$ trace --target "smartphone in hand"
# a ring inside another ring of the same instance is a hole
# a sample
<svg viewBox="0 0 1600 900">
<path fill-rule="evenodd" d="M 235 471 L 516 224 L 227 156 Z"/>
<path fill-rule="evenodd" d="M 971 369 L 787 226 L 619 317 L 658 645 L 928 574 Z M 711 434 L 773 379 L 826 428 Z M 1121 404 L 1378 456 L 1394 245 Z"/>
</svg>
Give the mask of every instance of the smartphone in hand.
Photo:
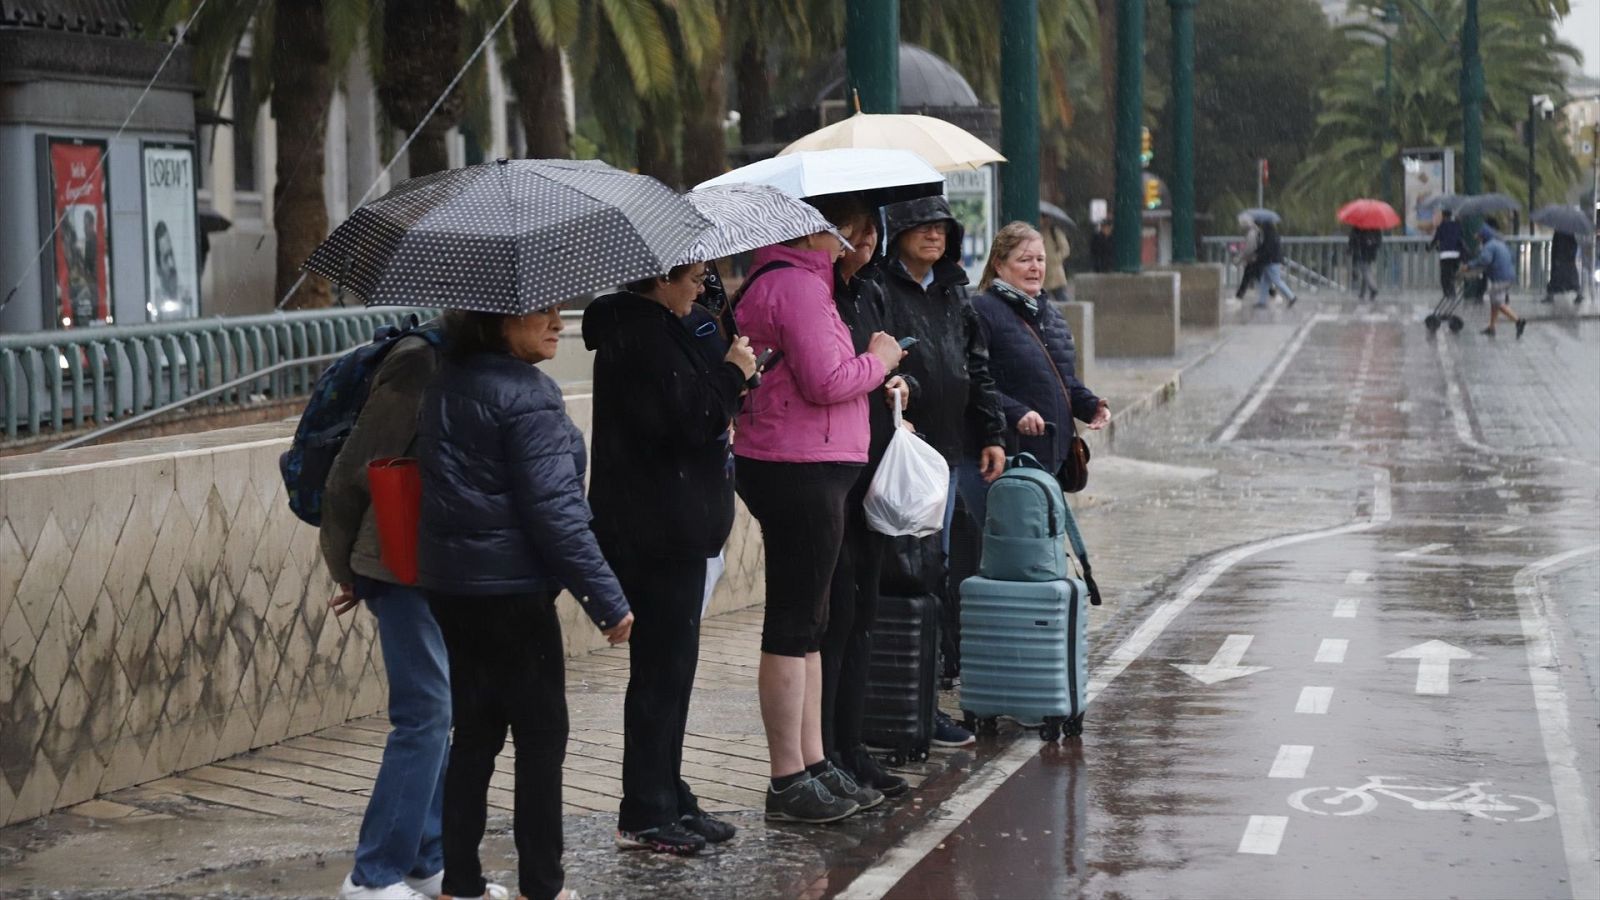
<svg viewBox="0 0 1600 900">
<path fill-rule="evenodd" d="M 898 339 L 898 346 L 904 351 L 908 351 L 919 342 L 918 338 L 909 336 Z"/>
</svg>

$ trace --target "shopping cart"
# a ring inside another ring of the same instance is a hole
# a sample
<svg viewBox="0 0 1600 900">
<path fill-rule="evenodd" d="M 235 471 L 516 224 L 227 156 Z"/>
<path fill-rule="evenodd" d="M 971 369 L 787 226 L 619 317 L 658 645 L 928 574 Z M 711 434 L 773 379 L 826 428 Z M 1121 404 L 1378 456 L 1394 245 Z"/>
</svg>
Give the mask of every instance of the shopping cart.
<svg viewBox="0 0 1600 900">
<path fill-rule="evenodd" d="M 1440 299 L 1431 313 L 1425 317 L 1424 324 L 1430 333 L 1435 332 L 1443 325 L 1447 325 L 1452 333 L 1459 333 L 1463 328 L 1465 323 L 1457 313 L 1466 292 L 1465 282 L 1470 279 L 1481 279 L 1482 273 L 1464 267 L 1455 281 L 1452 293 Z"/>
</svg>

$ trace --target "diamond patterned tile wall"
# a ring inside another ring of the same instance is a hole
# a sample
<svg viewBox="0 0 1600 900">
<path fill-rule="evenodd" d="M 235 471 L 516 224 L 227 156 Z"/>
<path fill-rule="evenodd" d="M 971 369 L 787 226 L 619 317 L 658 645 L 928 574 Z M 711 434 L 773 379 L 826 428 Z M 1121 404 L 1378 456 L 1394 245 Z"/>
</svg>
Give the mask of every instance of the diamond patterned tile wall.
<svg viewBox="0 0 1600 900">
<path fill-rule="evenodd" d="M 0 460 L 0 825 L 22 821 L 71 804 L 383 710 L 385 693 L 374 619 L 363 612 L 336 618 L 326 605 L 334 587 L 321 560 L 316 531 L 290 514 L 276 466 L 293 426 L 278 424 L 62 453 L 42 469 L 36 456 Z M 718 613 L 759 602 L 763 586 L 760 529 L 741 509 L 726 551 L 727 569 L 710 607 Z M 606 644 L 570 597 L 559 604 L 568 655 L 580 655 Z M 587 432 L 588 398 L 576 394 L 569 403 L 575 420 Z"/>
</svg>

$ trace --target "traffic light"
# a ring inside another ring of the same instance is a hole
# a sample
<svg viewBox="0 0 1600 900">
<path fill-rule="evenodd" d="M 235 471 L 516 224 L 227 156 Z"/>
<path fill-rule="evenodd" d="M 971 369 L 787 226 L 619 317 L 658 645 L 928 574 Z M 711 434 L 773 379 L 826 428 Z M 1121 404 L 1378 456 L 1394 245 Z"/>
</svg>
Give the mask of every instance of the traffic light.
<svg viewBox="0 0 1600 900">
<path fill-rule="evenodd" d="M 1147 168 L 1153 158 L 1153 144 L 1152 133 L 1148 127 L 1141 127 L 1141 165 Z"/>
<path fill-rule="evenodd" d="M 1160 181 L 1156 178 L 1147 176 L 1144 181 L 1144 204 L 1146 209 L 1155 209 L 1161 206 Z"/>
</svg>

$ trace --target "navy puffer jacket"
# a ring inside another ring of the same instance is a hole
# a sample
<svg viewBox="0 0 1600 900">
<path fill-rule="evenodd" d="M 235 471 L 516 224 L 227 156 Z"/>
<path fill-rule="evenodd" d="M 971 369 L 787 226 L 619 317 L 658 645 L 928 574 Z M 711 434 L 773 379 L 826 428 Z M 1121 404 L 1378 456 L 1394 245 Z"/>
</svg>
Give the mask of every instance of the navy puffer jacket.
<svg viewBox="0 0 1600 900">
<path fill-rule="evenodd" d="M 461 360 L 448 358 L 426 392 L 419 416 L 418 446 L 423 491 L 419 540 L 419 584 L 430 590 L 459 595 L 504 595 L 567 588 L 602 631 L 615 625 L 630 611 L 619 583 L 603 557 L 591 528 L 591 511 L 584 497 L 583 476 L 586 458 L 582 435 L 567 416 L 558 384 L 533 365 L 506 354 L 484 353 Z"/>
<path fill-rule="evenodd" d="M 972 297 L 989 351 L 990 363 L 1008 427 L 1014 431 L 1019 420 L 1032 410 L 1057 427 L 1053 443 L 1045 437 L 1018 436 L 1020 449 L 1031 452 L 1054 473 L 1065 459 L 1067 447 L 1075 432 L 1074 419 L 1090 422 L 1098 411 L 1100 399 L 1077 378 L 1075 343 L 1067 323 L 1045 294 L 1037 299 L 1037 312 L 1030 312 L 1024 304 L 991 286 Z"/>
</svg>

